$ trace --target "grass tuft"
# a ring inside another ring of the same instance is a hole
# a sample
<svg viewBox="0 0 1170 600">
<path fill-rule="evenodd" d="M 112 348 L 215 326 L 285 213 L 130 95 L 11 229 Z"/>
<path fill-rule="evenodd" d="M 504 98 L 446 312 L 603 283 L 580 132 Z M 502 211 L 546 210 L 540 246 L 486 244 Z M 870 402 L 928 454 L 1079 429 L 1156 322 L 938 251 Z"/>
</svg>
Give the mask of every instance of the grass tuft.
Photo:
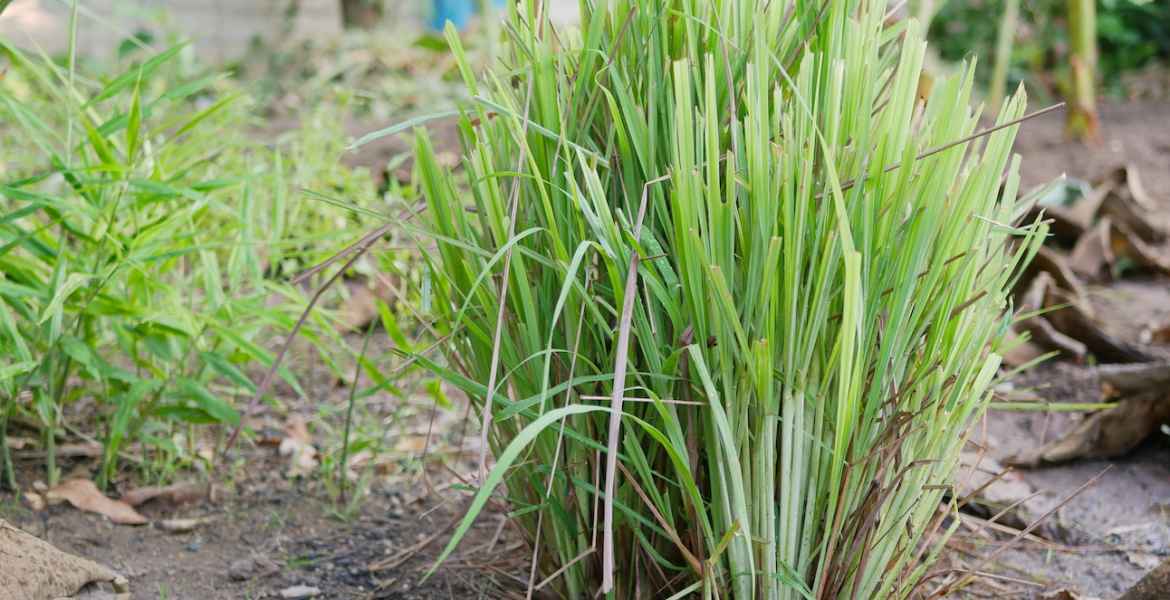
<svg viewBox="0 0 1170 600">
<path fill-rule="evenodd" d="M 994 130 L 975 136 L 980 111 L 970 108 L 973 69 L 922 86 L 925 44 L 915 21 L 888 23 L 882 1 L 581 0 L 580 31 L 554 29 L 541 2 L 527 0 L 510 9 L 503 62 L 480 82 L 473 78 L 453 32 L 447 32 L 472 98 L 459 119 L 465 154 L 459 176 L 441 166 L 426 131 L 416 131 L 416 179 L 428 206 L 436 253 L 430 260 L 434 304 L 450 367 L 418 358 L 469 394 L 488 427 L 483 434 L 496 460 L 445 554 L 446 558 L 494 491 L 503 487 L 534 547 L 535 572 L 563 597 L 588 597 L 599 589 L 623 597 L 839 598 L 903 598 L 914 592 L 946 537 L 944 498 L 968 424 L 985 409 L 1010 315 L 1007 290 L 1044 235 L 1042 224 L 1018 227 L 1018 163 L 1009 153 L 1025 104 L 1022 91 L 1005 101 Z"/>
</svg>

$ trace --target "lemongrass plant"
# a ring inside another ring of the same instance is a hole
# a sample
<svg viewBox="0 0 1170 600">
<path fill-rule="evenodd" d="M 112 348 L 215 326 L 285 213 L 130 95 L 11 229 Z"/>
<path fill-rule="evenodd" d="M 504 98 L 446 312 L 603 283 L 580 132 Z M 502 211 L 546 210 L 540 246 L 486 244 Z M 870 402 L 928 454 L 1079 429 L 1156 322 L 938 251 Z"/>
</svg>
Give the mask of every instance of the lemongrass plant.
<svg viewBox="0 0 1170 600">
<path fill-rule="evenodd" d="M 445 559 L 493 493 L 503 489 L 533 548 L 532 586 L 576 599 L 607 591 L 611 597 L 900 598 L 913 594 L 946 537 L 947 491 L 967 426 L 984 408 L 1011 313 L 1006 290 L 1039 243 L 1042 225 L 1013 226 L 1022 213 L 1011 146 L 1025 104 L 1021 92 L 1006 101 L 996 128 L 985 136 L 975 132 L 980 112 L 969 107 L 973 70 L 920 87 L 925 43 L 914 21 L 891 22 L 881 0 L 581 0 L 580 30 L 554 29 L 539 0 L 526 0 L 509 10 L 504 63 L 480 82 L 460 60 L 472 100 L 460 118 L 465 160 L 458 175 L 441 166 L 426 131 L 416 131 L 416 173 L 431 216 L 433 306 L 447 347 L 445 364 L 418 358 L 468 392 L 486 427 L 484 434 L 495 460 L 444 555 Z"/>
</svg>

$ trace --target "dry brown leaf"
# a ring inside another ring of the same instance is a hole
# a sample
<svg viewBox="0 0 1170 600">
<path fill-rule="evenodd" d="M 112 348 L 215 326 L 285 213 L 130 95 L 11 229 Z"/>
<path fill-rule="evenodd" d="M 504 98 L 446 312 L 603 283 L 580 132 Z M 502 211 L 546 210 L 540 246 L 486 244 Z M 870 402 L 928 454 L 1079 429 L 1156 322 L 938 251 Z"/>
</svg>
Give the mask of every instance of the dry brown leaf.
<svg viewBox="0 0 1170 600">
<path fill-rule="evenodd" d="M 1021 342 L 1017 339 L 1009 343 L 1009 348 L 1002 353 L 1002 361 L 1004 366 L 1011 368 L 1019 367 L 1029 363 L 1039 358 L 1047 352 L 1039 345 L 1030 341 Z M 1019 336 L 1013 331 L 1013 335 Z"/>
<path fill-rule="evenodd" d="M 1104 364 L 1098 366 L 1093 370 L 1103 387 L 1107 385 L 1115 390 L 1117 395 L 1126 395 L 1154 389 L 1163 389 L 1170 384 L 1170 362 L 1161 361 L 1138 364 Z"/>
<path fill-rule="evenodd" d="M 1087 229 L 1097 218 L 1098 211 L 1105 199 L 1115 188 L 1117 184 L 1109 178 L 1095 185 L 1092 190 L 1073 205 L 1069 212 L 1072 219 Z"/>
<path fill-rule="evenodd" d="M 208 490 L 208 484 L 196 482 L 181 482 L 166 486 L 151 486 L 133 489 L 122 495 L 121 500 L 131 506 L 136 507 L 151 500 L 160 499 L 175 505 L 179 505 L 195 501 L 207 496 Z"/>
<path fill-rule="evenodd" d="M 1142 184 L 1136 168 L 1129 166 L 1115 169 L 1107 178 L 1114 183 L 1098 209 L 1097 216 L 1111 216 L 1114 221 L 1135 231 L 1145 240 L 1152 243 L 1159 243 L 1167 238 L 1167 223 L 1156 214 L 1157 204 L 1149 195 Z"/>
<path fill-rule="evenodd" d="M 1108 279 L 1110 272 L 1110 268 L 1116 260 L 1111 248 L 1111 238 L 1112 222 L 1106 217 L 1078 239 L 1068 259 L 1068 263 L 1073 272 L 1080 276 L 1093 281 L 1099 281 Z"/>
<path fill-rule="evenodd" d="M 347 331 L 356 331 L 361 330 L 379 317 L 378 306 L 379 302 L 391 302 L 395 297 L 395 289 L 398 284 L 396 280 L 385 274 L 376 274 L 371 282 L 366 278 L 356 279 L 347 281 L 348 298 L 344 301 L 339 311 L 340 317 Z"/>
<path fill-rule="evenodd" d="M 78 509 L 103 515 L 118 524 L 135 525 L 146 524 L 148 520 L 127 503 L 109 498 L 102 494 L 93 482 L 87 479 L 69 479 L 50 489 L 45 496 L 51 502 L 66 501 Z"/>
<path fill-rule="evenodd" d="M 427 435 L 408 434 L 399 437 L 395 444 L 394 449 L 401 453 L 417 453 L 423 451 L 427 445 Z"/>
<path fill-rule="evenodd" d="M 1165 391 L 1158 389 L 1122 399 L 1113 407 L 1093 414 L 1063 436 L 1038 448 L 1026 451 L 1006 459 L 1005 463 L 1013 466 L 1030 467 L 1062 463 L 1084 458 L 1112 458 L 1126 454 L 1143 441 L 1163 423 L 1170 419 L 1170 398 Z"/>
<path fill-rule="evenodd" d="M 1163 244 L 1159 245 L 1146 240 L 1136 231 L 1120 223 L 1116 223 L 1112 228 L 1110 242 L 1112 252 L 1117 256 L 1124 256 L 1143 268 L 1170 275 L 1170 248 Z"/>
<path fill-rule="evenodd" d="M 96 442 L 65 444 L 56 446 L 56 453 L 58 457 L 83 458 L 100 458 L 103 454 L 103 449 L 102 445 Z"/>
<path fill-rule="evenodd" d="M 279 455 L 289 458 L 289 466 L 286 473 L 289 477 L 298 477 L 310 475 L 318 467 L 317 450 L 313 444 L 311 435 L 308 430 L 306 420 L 301 415 L 291 415 L 285 425 L 285 437 L 281 442 L 279 448 Z"/>
<path fill-rule="evenodd" d="M 1033 317 L 1022 322 L 1017 327 L 1030 334 L 1032 342 L 1045 350 L 1058 350 L 1079 362 L 1087 355 L 1087 349 L 1083 343 L 1066 335 L 1055 328 L 1046 317 L 1041 315 Z M 1047 307 L 1048 290 L 1056 285 L 1052 274 L 1047 271 L 1040 271 L 1032 279 L 1026 291 L 1019 299 L 1021 311 L 1034 311 Z"/>
<path fill-rule="evenodd" d="M 1021 285 L 1028 286 L 1033 279 L 1043 272 L 1050 275 L 1056 287 L 1067 290 L 1076 298 L 1083 299 L 1088 297 L 1087 291 L 1080 279 L 1069 266 L 1065 255 L 1055 250 L 1042 246 L 1037 253 L 1032 263 L 1030 263 L 1020 281 Z M 1086 313 L 1092 316 L 1092 309 L 1087 302 L 1083 302 Z M 1031 286 L 1018 288 L 1022 290 L 1029 290 Z"/>
<path fill-rule="evenodd" d="M 1151 198 L 1142 182 L 1136 166 L 1132 165 L 1127 165 L 1121 169 L 1124 174 L 1126 184 L 1134 202 L 1145 210 L 1152 211 L 1158 209 L 1158 204 Z"/>
<path fill-rule="evenodd" d="M 1151 362 L 1156 358 L 1141 348 L 1117 338 L 1104 330 L 1087 309 L 1088 304 L 1082 297 L 1053 286 L 1048 286 L 1044 303 L 1044 307 L 1061 307 L 1048 312 L 1044 316 L 1057 331 L 1080 342 L 1101 362 L 1115 363 Z"/>
</svg>

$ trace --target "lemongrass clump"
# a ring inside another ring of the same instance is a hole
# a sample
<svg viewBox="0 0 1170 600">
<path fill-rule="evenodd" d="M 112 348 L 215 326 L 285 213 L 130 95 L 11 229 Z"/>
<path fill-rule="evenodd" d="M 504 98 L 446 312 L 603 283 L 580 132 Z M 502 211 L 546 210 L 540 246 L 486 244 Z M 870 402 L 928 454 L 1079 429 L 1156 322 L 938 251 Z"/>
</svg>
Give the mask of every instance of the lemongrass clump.
<svg viewBox="0 0 1170 600">
<path fill-rule="evenodd" d="M 590 597 L 599 589 L 621 597 L 846 598 L 901 598 L 911 593 L 944 539 L 945 494 L 968 423 L 983 410 L 1010 315 L 1007 291 L 1014 274 L 1036 248 L 1040 226 L 1017 227 L 1017 160 L 1009 156 L 1016 124 L 975 137 L 979 112 L 969 107 L 973 71 L 920 86 L 925 43 L 914 21 L 889 22 L 882 1 L 785 2 L 774 0 L 581 0 L 580 31 L 554 30 L 537 0 L 526 0 L 509 12 L 507 56 L 480 84 L 461 61 L 473 100 L 460 118 L 465 154 L 458 177 L 439 165 L 426 132 L 417 132 L 417 173 L 438 250 L 432 261 L 432 288 L 449 361 L 428 364 L 468 392 L 486 424 L 485 438 L 496 459 L 451 546 L 455 544 L 493 491 L 502 487 L 533 546 L 533 580 L 572 598 Z M 1000 124 L 1020 118 L 1025 101 L 1020 93 L 1004 103 Z"/>
</svg>

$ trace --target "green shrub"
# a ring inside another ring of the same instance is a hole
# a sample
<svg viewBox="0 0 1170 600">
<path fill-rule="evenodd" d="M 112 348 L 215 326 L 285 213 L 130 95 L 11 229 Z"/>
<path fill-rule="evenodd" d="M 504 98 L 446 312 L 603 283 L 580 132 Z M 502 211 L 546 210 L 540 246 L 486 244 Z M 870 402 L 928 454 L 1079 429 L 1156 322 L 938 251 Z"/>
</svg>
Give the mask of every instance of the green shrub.
<svg viewBox="0 0 1170 600">
<path fill-rule="evenodd" d="M 138 57 L 123 73 L 96 77 L 50 60 L 34 60 L 0 42 L 0 54 L 12 65 L 0 94 L 0 116 L 6 167 L 0 194 L 0 438 L 14 416 L 39 425 L 48 458 L 48 481 L 56 480 L 55 439 L 64 432 L 66 411 L 83 399 L 92 400 L 84 430 L 99 437 L 104 449 L 100 478 L 106 482 L 117 470 L 120 453 L 143 461 L 150 476 L 162 477 L 195 459 L 196 425 L 238 425 L 240 416 L 234 401 L 256 391 L 247 371 L 271 363 L 270 338 L 291 329 L 306 301 L 300 289 L 267 276 L 298 269 L 325 253 L 345 231 L 335 220 L 351 218 L 346 210 L 304 199 L 297 193 L 301 186 L 346 193 L 348 187 L 374 190 L 369 180 L 355 182 L 310 136 L 273 150 L 249 139 L 249 98 L 218 75 L 188 74 L 180 47 Z M 314 315 L 306 334 L 318 347 L 346 348 L 328 315 Z M 10 460 L 4 452 L 5 484 L 14 485 Z M 297 394 L 302 391 L 290 371 L 280 373 Z"/>
<path fill-rule="evenodd" d="M 1126 72 L 1139 70 L 1151 64 L 1170 62 L 1170 3 L 1147 0 L 1102 0 L 1097 3 L 1096 34 L 1099 46 L 1098 71 L 1107 90 L 1120 91 L 1121 77 Z M 1054 72 L 1058 81 L 1066 81 L 1069 64 L 1068 0 L 1033 0 L 1020 5 L 1020 34 L 1015 42 L 1010 62 L 1010 80 L 1044 82 L 1043 73 Z M 931 26 L 930 39 L 945 60 L 958 61 L 974 55 L 991 57 L 1000 23 L 996 16 L 1003 11 L 1003 0 L 949 0 L 943 2 Z M 991 77 L 991 61 L 977 75 L 984 80 Z"/>
<path fill-rule="evenodd" d="M 740 598 L 895 598 L 908 596 L 946 538 L 939 526 L 954 505 L 942 502 L 969 422 L 983 410 L 1010 315 L 1006 294 L 1012 278 L 1039 243 L 1040 225 L 1018 228 L 1017 161 L 1009 156 L 1015 125 L 967 143 L 979 116 L 969 106 L 973 71 L 920 87 L 924 42 L 912 21 L 886 25 L 884 2 L 830 1 L 826 3 L 713 0 L 581 0 L 581 32 L 554 30 L 530 0 L 510 13 L 505 61 L 480 84 L 464 69 L 472 100 L 461 120 L 465 180 L 440 167 L 426 132 L 417 132 L 417 172 L 436 243 L 432 281 L 439 332 L 450 336 L 446 365 L 427 363 L 469 393 L 488 427 L 484 435 L 496 459 L 447 553 L 500 485 L 535 547 L 534 570 L 567 598 L 590 597 L 599 587 L 620 597 L 721 596 Z M 1005 103 L 1001 124 L 1021 116 L 1025 102 L 1020 93 Z"/>
</svg>

